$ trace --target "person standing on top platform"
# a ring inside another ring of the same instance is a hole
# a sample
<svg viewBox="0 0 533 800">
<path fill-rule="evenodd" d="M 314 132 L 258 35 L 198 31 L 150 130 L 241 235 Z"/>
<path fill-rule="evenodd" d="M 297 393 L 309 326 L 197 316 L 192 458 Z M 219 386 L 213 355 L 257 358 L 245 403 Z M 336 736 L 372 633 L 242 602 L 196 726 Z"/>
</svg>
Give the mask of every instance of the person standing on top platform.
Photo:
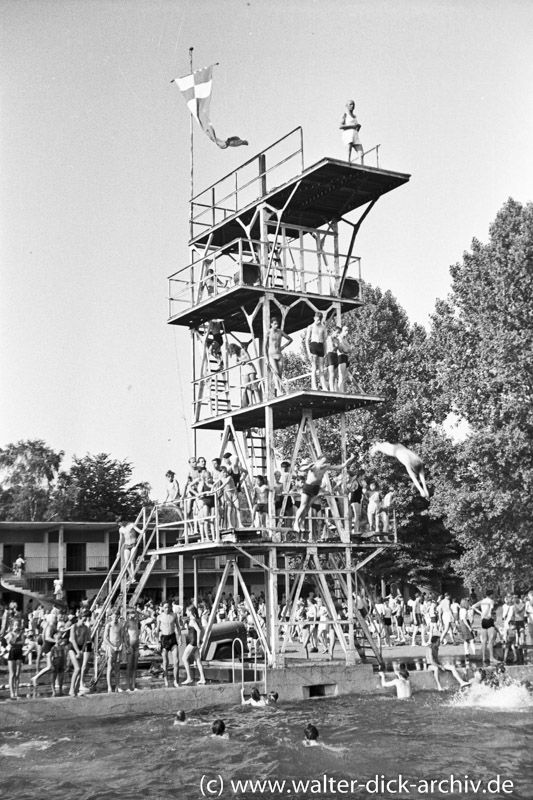
<svg viewBox="0 0 533 800">
<path fill-rule="evenodd" d="M 293 342 L 292 337 L 288 336 L 280 327 L 279 322 L 275 317 L 271 321 L 271 325 L 266 342 L 266 352 L 268 359 L 268 363 L 272 371 L 273 375 L 276 394 L 282 394 L 284 390 L 282 382 L 283 370 L 283 360 L 282 351 Z M 287 341 L 283 342 L 284 338 Z"/>
<path fill-rule="evenodd" d="M 308 327 L 306 335 L 306 348 L 309 359 L 311 363 L 311 383 L 313 391 L 317 389 L 317 373 L 319 377 L 321 388 L 327 392 L 327 385 L 324 373 L 324 367 L 325 345 L 327 332 L 323 320 L 323 314 L 317 311 L 314 316 L 314 323 Z"/>
<path fill-rule="evenodd" d="M 364 156 L 363 147 L 359 137 L 359 131 L 361 127 L 354 112 L 355 104 L 353 100 L 349 100 L 346 104 L 346 110 L 341 119 L 340 128 L 342 131 L 342 140 L 344 145 L 348 147 L 348 162 L 351 163 L 352 151 L 355 151 L 355 158 L 360 157 L 362 165 L 364 162 Z"/>
</svg>

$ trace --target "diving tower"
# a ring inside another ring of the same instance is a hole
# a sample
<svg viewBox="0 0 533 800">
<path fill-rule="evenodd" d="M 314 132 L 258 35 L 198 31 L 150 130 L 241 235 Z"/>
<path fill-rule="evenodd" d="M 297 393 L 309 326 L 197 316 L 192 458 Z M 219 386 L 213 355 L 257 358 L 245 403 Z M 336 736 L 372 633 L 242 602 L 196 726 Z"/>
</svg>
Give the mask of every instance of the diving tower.
<svg viewBox="0 0 533 800">
<path fill-rule="evenodd" d="M 326 473 L 323 483 L 323 510 L 309 516 L 305 529 L 297 535 L 286 522 L 289 497 L 284 495 L 281 509 L 275 509 L 274 494 L 270 491 L 265 525 L 254 525 L 252 478 L 259 473 L 272 485 L 280 458 L 275 441 L 276 430 L 294 429 L 293 452 L 282 454 L 290 463 L 289 473 L 296 478 L 302 458 L 316 460 L 323 450 L 336 451 L 342 464 L 348 457 L 346 415 L 382 402 L 382 398 L 353 384 L 339 392 L 315 388 L 309 371 L 277 381 L 268 357 L 268 340 L 273 319 L 285 335 L 297 338 L 321 312 L 325 324 L 341 324 L 342 314 L 355 313 L 364 303 L 361 288 L 361 260 L 353 250 L 362 223 L 380 198 L 408 182 L 410 175 L 326 157 L 309 167 L 304 167 L 302 131 L 299 127 L 190 200 L 189 262 L 168 278 L 168 323 L 190 330 L 192 363 L 192 424 L 195 429 L 221 432 L 219 456 L 229 451 L 243 472 L 239 523 L 227 525 L 215 494 L 212 512 L 200 519 L 192 517 L 188 503 L 170 520 L 161 506 L 143 510 L 136 522 L 137 544 L 130 557 L 140 581 L 133 584 L 119 555 L 101 592 L 100 623 L 112 604 L 133 605 L 140 596 L 155 564 L 177 558 L 180 604 L 185 602 L 186 563 L 192 560 L 192 596 L 198 596 L 197 564 L 206 557 L 218 557 L 217 591 L 204 639 L 206 648 L 219 601 L 228 581 L 247 603 L 269 666 L 284 667 L 288 632 L 294 624 L 297 603 L 310 582 L 326 607 L 347 665 L 365 657 L 363 642 L 377 649 L 353 598 L 362 585 L 362 571 L 374 558 L 396 542 L 395 518 L 382 534 L 355 534 L 347 492 L 346 471 L 335 484 Z M 265 621 L 258 618 L 242 573 L 243 560 L 263 571 L 267 613 Z M 336 441 L 321 442 L 317 420 L 335 416 Z M 288 610 L 286 619 L 279 620 L 278 608 L 283 595 Z M 344 602 L 347 616 L 342 620 L 337 612 Z"/>
</svg>

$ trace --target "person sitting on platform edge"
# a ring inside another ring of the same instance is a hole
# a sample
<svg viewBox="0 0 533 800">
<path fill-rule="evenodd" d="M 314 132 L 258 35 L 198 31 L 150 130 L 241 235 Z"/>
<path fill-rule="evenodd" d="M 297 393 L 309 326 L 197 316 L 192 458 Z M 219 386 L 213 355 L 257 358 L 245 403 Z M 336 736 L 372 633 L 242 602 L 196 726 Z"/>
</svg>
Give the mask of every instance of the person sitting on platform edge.
<svg viewBox="0 0 533 800">
<path fill-rule="evenodd" d="M 294 527 L 295 532 L 301 532 L 301 524 L 307 514 L 313 500 L 319 493 L 323 478 L 328 471 L 340 472 L 346 468 L 351 462 L 355 460 L 355 455 L 350 456 L 347 461 L 340 465 L 333 465 L 329 463 L 326 456 L 321 454 L 316 461 L 311 463 L 308 467 L 307 476 L 302 488 L 300 506 L 297 512 Z"/>
<path fill-rule="evenodd" d="M 470 682 L 462 679 L 454 664 L 442 664 L 439 659 L 438 651 L 440 643 L 440 636 L 436 635 L 431 637 L 430 643 L 426 651 L 426 659 L 428 671 L 433 672 L 436 684 L 439 691 L 444 691 L 439 679 L 439 672 L 447 671 L 450 672 L 459 684 L 461 688 L 470 685 Z"/>
</svg>

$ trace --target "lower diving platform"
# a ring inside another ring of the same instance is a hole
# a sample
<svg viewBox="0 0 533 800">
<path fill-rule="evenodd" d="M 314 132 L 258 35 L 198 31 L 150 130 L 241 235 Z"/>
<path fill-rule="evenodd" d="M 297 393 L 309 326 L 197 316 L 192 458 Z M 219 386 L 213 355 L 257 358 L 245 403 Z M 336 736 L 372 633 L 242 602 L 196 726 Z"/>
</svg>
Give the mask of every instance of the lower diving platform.
<svg viewBox="0 0 533 800">
<path fill-rule="evenodd" d="M 230 410 L 224 414 L 197 422 L 191 427 L 210 430 L 223 430 L 226 422 L 231 419 L 235 430 L 244 430 L 264 427 L 265 410 L 268 406 L 272 409 L 274 428 L 283 428 L 300 423 L 303 411 L 311 411 L 314 419 L 347 412 L 384 402 L 384 398 L 361 393 L 357 394 L 333 392 L 322 390 L 301 390 L 282 395 L 262 403 Z"/>
</svg>

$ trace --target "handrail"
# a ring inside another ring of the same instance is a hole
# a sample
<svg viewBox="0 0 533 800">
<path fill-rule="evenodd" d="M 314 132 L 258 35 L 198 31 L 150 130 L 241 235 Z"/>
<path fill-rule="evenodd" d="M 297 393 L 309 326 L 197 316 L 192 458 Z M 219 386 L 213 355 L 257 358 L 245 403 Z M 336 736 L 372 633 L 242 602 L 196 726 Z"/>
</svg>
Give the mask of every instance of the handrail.
<svg viewBox="0 0 533 800">
<path fill-rule="evenodd" d="M 134 546 L 131 550 L 129 559 L 123 563 L 117 576 L 113 574 L 121 563 L 123 554 L 120 549 L 109 573 L 91 606 L 91 611 L 97 607 L 102 595 L 107 587 L 107 596 L 98 612 L 91 629 L 93 637 L 97 634 L 110 607 L 115 603 L 123 582 L 129 571 L 131 564 L 136 573 L 139 562 L 143 560 L 157 531 L 157 524 L 151 530 L 149 536 L 146 536 L 155 513 L 157 521 L 157 505 L 153 505 L 147 518 L 146 513 L 146 507 L 143 506 L 134 523 L 134 528 L 139 535 Z"/>
<path fill-rule="evenodd" d="M 242 641 L 234 638 L 232 641 L 232 645 L 231 649 L 232 653 L 232 683 L 235 683 L 235 646 L 237 642 L 240 645 L 241 649 L 241 684 L 245 683 L 244 682 L 244 647 Z"/>
<path fill-rule="evenodd" d="M 301 126 L 297 126 L 292 130 L 281 137 L 264 150 L 261 151 L 242 164 L 235 170 L 233 170 L 200 192 L 191 199 L 191 203 L 196 201 L 201 196 L 217 186 L 220 183 L 229 178 L 241 169 L 243 169 L 273 148 L 285 139 L 299 130 L 303 134 L 303 130 Z"/>
<path fill-rule="evenodd" d="M 239 192 L 241 196 L 247 192 L 251 194 L 250 189 L 253 185 L 259 183 L 259 196 L 263 197 L 271 191 L 267 186 L 267 175 L 279 169 L 290 160 L 300 156 L 300 172 L 296 172 L 294 177 L 303 172 L 304 168 L 303 145 L 303 134 L 301 126 L 298 126 L 265 149 L 252 157 L 237 168 L 191 198 L 189 219 L 191 226 L 191 237 L 195 239 L 195 228 L 199 225 L 204 228 L 217 224 L 215 217 L 216 213 L 223 211 L 225 221 L 228 210 L 232 216 L 248 206 L 249 202 L 239 203 Z M 267 167 L 267 155 L 275 148 L 299 131 L 299 144 L 287 155 L 280 156 L 274 164 Z M 259 164 L 258 173 L 239 186 L 239 178 L 251 164 Z M 212 219 L 209 224 L 199 220 L 201 216 L 212 213 Z M 226 182 L 233 183 L 235 187 L 225 193 L 223 187 Z M 230 209 L 220 204 L 229 201 L 233 206 L 233 198 L 235 207 Z M 221 190 L 222 197 L 216 198 L 217 189 Z M 210 202 L 208 206 L 207 201 L 210 196 Z M 202 210 L 197 213 L 198 206 Z"/>
</svg>

